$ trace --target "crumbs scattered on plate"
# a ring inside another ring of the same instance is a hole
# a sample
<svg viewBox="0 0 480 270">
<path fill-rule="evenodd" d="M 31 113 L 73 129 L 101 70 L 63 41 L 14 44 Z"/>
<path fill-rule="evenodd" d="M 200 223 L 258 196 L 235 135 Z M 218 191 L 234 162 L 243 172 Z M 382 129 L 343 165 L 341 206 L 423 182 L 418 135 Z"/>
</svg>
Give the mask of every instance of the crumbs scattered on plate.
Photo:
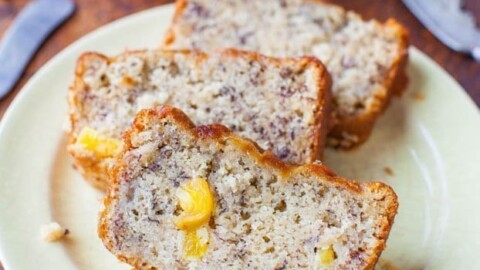
<svg viewBox="0 0 480 270">
<path fill-rule="evenodd" d="M 61 239 L 68 234 L 69 234 L 69 230 L 66 228 L 64 228 L 57 223 L 56 222 L 52 222 L 52 223 L 44 225 L 41 227 L 40 232 L 41 238 L 45 241 L 49 242 L 53 242 L 57 241 Z"/>
<path fill-rule="evenodd" d="M 390 167 L 386 166 L 388 167 L 384 167 L 384 171 L 387 175 L 392 176 L 393 176 L 394 172 L 393 171 Z"/>
<path fill-rule="evenodd" d="M 421 92 L 415 92 L 410 96 L 414 99 L 418 101 L 422 101 L 425 100 L 425 94 Z"/>
</svg>

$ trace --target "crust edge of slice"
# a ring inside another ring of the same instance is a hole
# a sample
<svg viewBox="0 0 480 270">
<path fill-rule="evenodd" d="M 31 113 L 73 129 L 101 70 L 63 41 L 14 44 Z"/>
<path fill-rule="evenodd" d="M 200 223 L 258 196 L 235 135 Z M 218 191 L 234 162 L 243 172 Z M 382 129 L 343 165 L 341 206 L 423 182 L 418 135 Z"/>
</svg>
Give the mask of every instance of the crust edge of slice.
<svg viewBox="0 0 480 270">
<path fill-rule="evenodd" d="M 357 136 L 359 140 L 348 146 L 340 146 L 340 148 L 348 149 L 352 149 L 357 147 L 364 143 L 369 137 L 377 121 L 383 114 L 388 107 L 393 96 L 400 97 L 405 91 L 408 84 L 408 78 L 406 71 L 409 55 L 408 51 L 409 43 L 409 35 L 408 30 L 394 19 L 388 19 L 385 23 L 375 22 L 379 24 L 384 28 L 389 27 L 394 29 L 399 45 L 396 56 L 393 60 L 383 84 L 386 90 L 385 92 L 376 92 L 372 98 L 374 100 L 368 108 L 361 114 L 351 117 L 347 117 L 337 120 L 327 137 L 336 139 L 341 141 L 344 137 L 344 133 L 351 134 Z M 337 145 L 326 144 L 337 147 Z"/>
</svg>

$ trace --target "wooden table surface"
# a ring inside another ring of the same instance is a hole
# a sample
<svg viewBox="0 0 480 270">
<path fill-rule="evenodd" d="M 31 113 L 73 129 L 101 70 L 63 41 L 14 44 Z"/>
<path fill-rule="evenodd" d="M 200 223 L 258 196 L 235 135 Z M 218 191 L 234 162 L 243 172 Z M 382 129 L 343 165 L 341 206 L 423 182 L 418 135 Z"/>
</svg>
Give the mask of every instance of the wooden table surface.
<svg viewBox="0 0 480 270">
<path fill-rule="evenodd" d="M 480 64 L 466 56 L 453 52 L 437 40 L 404 6 L 400 0 L 330 0 L 330 2 L 336 3 L 350 9 L 357 11 L 366 18 L 376 18 L 380 20 L 384 20 L 390 17 L 396 18 L 410 30 L 412 44 L 427 54 L 448 71 L 465 88 L 477 105 L 480 105 Z M 44 43 L 30 64 L 12 93 L 0 102 L 0 118 L 18 92 L 29 78 L 51 58 L 64 48 L 79 38 L 105 24 L 121 17 L 152 7 L 172 2 L 167 0 L 123 0 L 109 1 L 87 0 L 76 0 L 77 9 L 74 15 Z M 15 16 L 29 1 L 25 0 L 0 0 L 0 36 L 6 30 Z M 465 5 L 476 17 L 480 23 L 480 0 L 466 0 Z"/>
</svg>

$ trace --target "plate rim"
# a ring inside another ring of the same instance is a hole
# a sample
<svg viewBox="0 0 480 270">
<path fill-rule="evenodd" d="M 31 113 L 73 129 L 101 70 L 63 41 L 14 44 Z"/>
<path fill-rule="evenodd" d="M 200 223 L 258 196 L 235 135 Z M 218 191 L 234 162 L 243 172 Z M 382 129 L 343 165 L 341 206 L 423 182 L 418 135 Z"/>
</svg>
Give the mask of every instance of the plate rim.
<svg viewBox="0 0 480 270">
<path fill-rule="evenodd" d="M 16 114 L 17 109 L 30 95 L 36 91 L 42 91 L 42 89 L 35 86 L 40 79 L 47 74 L 49 70 L 63 62 L 67 56 L 71 54 L 79 47 L 83 44 L 117 28 L 119 28 L 134 21 L 140 17 L 151 15 L 169 8 L 173 8 L 173 4 L 166 4 L 131 14 L 106 24 L 87 34 L 78 39 L 68 46 L 63 49 L 43 65 L 28 81 L 21 89 L 17 95 L 9 105 L 3 117 L 0 121 L 0 143 L 2 143 L 6 132 Z M 480 110 L 461 85 L 446 71 L 436 62 L 423 52 L 412 46 L 409 49 L 411 57 L 418 57 L 440 72 L 443 78 L 454 83 L 455 87 L 453 95 L 458 95 L 462 96 L 461 100 L 462 104 L 469 107 L 468 109 L 477 113 L 478 125 L 480 128 Z M 0 242 L 0 259 L 7 270 L 10 262 L 3 252 L 6 248 L 4 243 Z M 3 178 L 0 181 L 5 181 Z M 4 233 L 0 232 L 0 235 Z"/>
</svg>

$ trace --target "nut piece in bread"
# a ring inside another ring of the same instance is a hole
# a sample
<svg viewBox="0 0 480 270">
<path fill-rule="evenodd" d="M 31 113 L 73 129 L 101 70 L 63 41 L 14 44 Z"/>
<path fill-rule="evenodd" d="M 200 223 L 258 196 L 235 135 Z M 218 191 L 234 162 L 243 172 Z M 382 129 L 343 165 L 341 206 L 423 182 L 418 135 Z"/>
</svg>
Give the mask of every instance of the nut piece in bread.
<svg viewBox="0 0 480 270">
<path fill-rule="evenodd" d="M 392 18 L 383 24 L 373 20 L 365 21 L 359 15 L 336 6 L 319 1 L 307 0 L 225 0 L 221 1 L 201 0 L 178 0 L 174 20 L 165 40 L 163 47 L 177 49 L 199 49 L 207 51 L 225 47 L 256 51 L 268 55 L 279 57 L 310 55 L 317 57 L 325 64 L 333 79 L 333 96 L 335 123 L 328 140 L 329 145 L 336 147 L 349 148 L 364 142 L 368 137 L 376 121 L 386 108 L 392 95 L 401 93 L 407 83 L 405 69 L 408 53 L 408 34 L 405 28 Z"/>
<path fill-rule="evenodd" d="M 130 264 L 137 269 L 372 269 L 384 247 L 398 207 L 396 195 L 390 187 L 381 183 L 355 183 L 338 177 L 322 165 L 313 164 L 302 166 L 289 165 L 269 152 L 265 152 L 249 140 L 237 136 L 222 125 L 195 126 L 180 110 L 167 106 L 141 111 L 137 116 L 132 127 L 125 133 L 124 140 L 126 146 L 113 172 L 113 183 L 105 201 L 105 208 L 101 214 L 99 225 L 99 235 L 106 247 L 121 260 Z M 210 193 L 214 199 L 213 208 L 208 223 L 204 218 L 200 226 L 180 229 L 176 221 L 186 213 L 205 213 L 201 197 Z M 177 191 L 186 187 L 194 193 L 188 196 L 177 196 Z M 207 185 L 209 192 L 202 192 L 199 185 Z M 185 206 L 185 200 L 198 203 L 191 206 Z M 145 155 L 149 157 L 149 163 L 140 162 Z M 205 184 L 195 183 L 204 180 Z"/>
<path fill-rule="evenodd" d="M 76 166 L 89 181 L 100 188 L 108 187 L 108 173 L 119 144 L 115 141 L 120 139 L 123 131 L 131 124 L 137 111 L 157 105 L 168 104 L 181 108 L 198 124 L 221 123 L 238 133 L 255 141 L 265 148 L 271 150 L 287 161 L 303 163 L 312 162 L 320 157 L 325 143 L 325 136 L 329 129 L 330 111 L 330 77 L 319 60 L 310 57 L 279 59 L 262 56 L 255 53 L 232 50 L 225 50 L 210 54 L 193 51 L 158 51 L 128 52 L 113 58 L 93 53 L 84 54 L 78 61 L 75 80 L 69 92 L 70 121 L 71 123 L 69 152 L 73 155 Z"/>
</svg>

